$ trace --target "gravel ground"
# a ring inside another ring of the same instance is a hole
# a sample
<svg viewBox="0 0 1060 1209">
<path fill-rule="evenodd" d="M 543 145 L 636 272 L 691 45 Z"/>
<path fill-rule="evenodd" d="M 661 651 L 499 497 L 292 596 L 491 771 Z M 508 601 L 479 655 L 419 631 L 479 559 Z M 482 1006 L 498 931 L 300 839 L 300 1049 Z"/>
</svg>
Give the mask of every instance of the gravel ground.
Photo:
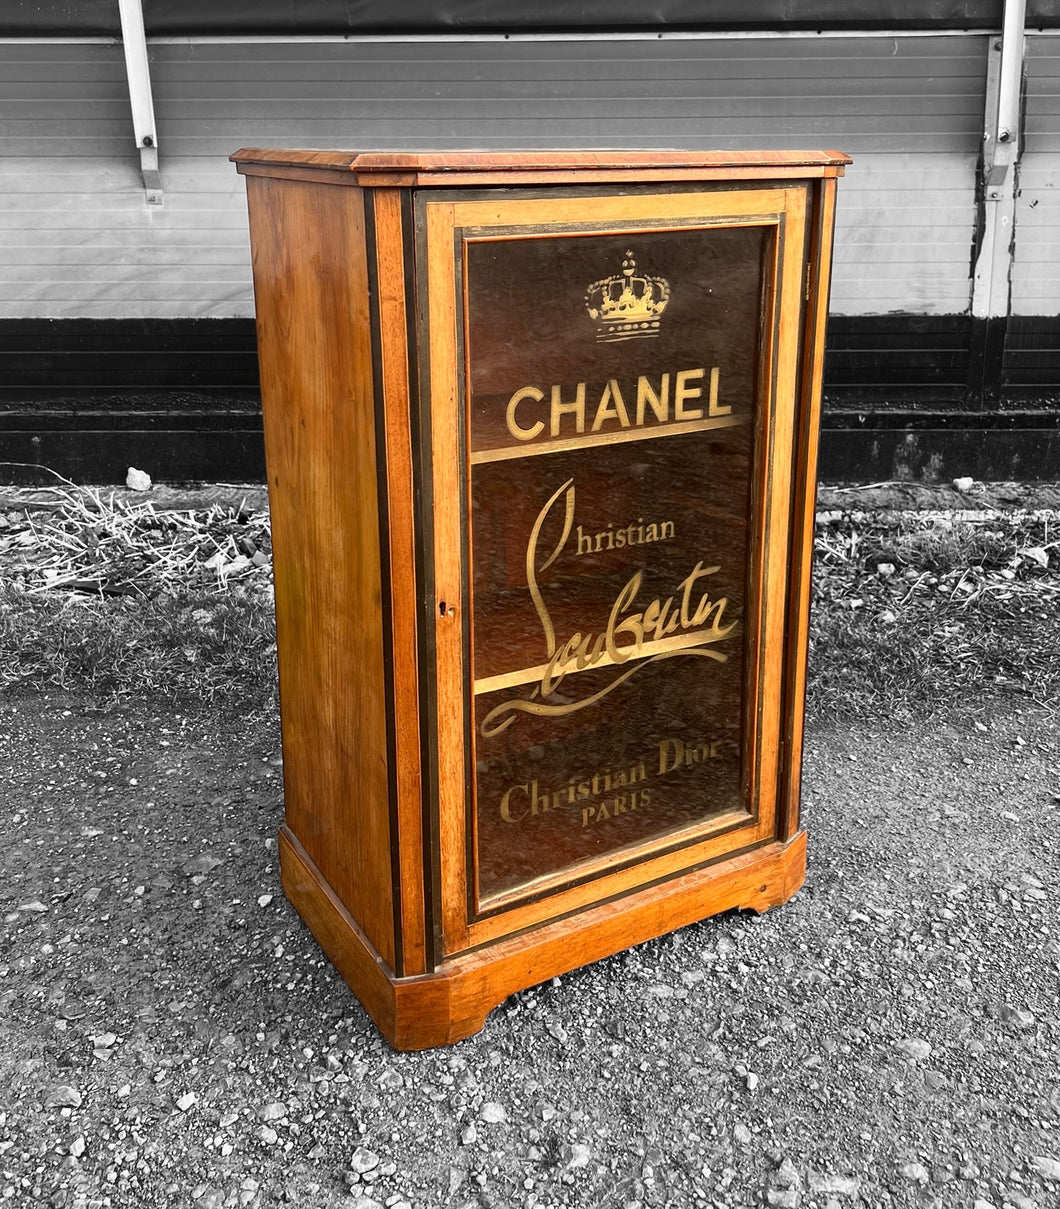
<svg viewBox="0 0 1060 1209">
<path fill-rule="evenodd" d="M 812 850 L 808 883 L 792 902 L 761 917 L 728 914 L 513 997 L 492 1014 L 483 1033 L 449 1049 L 401 1056 L 388 1049 L 279 891 L 275 835 L 283 811 L 276 720 L 38 696 L 4 705 L 0 761 L 5 779 L 0 1014 L 0 1197 L 19 1206 L 622 1206 L 901 1206 L 1050 1208 L 1060 1203 L 1060 1087 L 1057 1082 L 1060 846 L 1060 753 L 1054 718 L 1031 710 L 965 711 L 897 732 L 885 720 L 851 729 L 809 722 L 804 803 Z"/>
<path fill-rule="evenodd" d="M 482 1034 L 448 1049 L 401 1056 L 389 1050 L 280 892 L 275 836 L 283 815 L 278 723 L 273 707 L 251 716 L 215 707 L 98 698 L 86 693 L 0 697 L 0 812 L 8 837 L 0 857 L 0 1202 L 20 1207 L 397 1207 L 473 1209 L 544 1206 L 844 1209 L 1056 1209 L 1060 1204 L 1060 995 L 1060 734 L 1054 714 L 1013 696 L 951 698 L 917 725 L 880 717 L 850 725 L 809 718 L 803 790 L 811 857 L 807 885 L 791 902 L 761 917 L 730 913 L 515 996 L 491 1015 Z M 823 508 L 953 508 L 952 490 L 880 486 L 867 491 L 822 490 Z M 1057 488 L 975 487 L 959 506 L 1056 507 Z"/>
</svg>

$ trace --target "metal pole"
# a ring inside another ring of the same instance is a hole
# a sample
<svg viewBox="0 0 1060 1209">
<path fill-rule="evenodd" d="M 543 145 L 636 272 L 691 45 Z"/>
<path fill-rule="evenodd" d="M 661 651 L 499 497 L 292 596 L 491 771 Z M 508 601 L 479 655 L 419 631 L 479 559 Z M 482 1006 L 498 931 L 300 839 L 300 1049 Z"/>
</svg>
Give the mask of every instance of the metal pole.
<svg viewBox="0 0 1060 1209">
<path fill-rule="evenodd" d="M 1013 227 L 1015 216 L 1015 166 L 1019 159 L 1021 140 L 1020 111 L 1024 55 L 1024 32 L 1025 0 L 1005 0 L 1003 36 L 990 38 L 983 140 L 982 174 L 978 183 L 980 212 L 979 247 L 973 277 L 971 313 L 977 319 L 1003 319 L 1008 317 L 1013 253 Z"/>
<path fill-rule="evenodd" d="M 140 155 L 142 177 L 148 204 L 162 204 L 163 196 L 158 157 L 157 140 L 146 39 L 141 0 L 118 0 L 135 141 Z"/>
<path fill-rule="evenodd" d="M 1026 0 L 1005 0 L 998 103 L 997 138 L 999 143 L 1019 142 L 1020 99 L 1024 54 L 1024 35 Z"/>
</svg>

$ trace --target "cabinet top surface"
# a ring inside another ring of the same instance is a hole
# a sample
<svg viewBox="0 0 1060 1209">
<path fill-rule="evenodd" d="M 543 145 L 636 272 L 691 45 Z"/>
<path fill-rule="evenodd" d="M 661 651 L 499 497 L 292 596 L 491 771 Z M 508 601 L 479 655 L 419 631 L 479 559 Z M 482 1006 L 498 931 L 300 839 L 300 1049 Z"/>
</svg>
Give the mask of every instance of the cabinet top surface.
<svg viewBox="0 0 1060 1209">
<path fill-rule="evenodd" d="M 271 166 L 277 169 L 301 168 L 354 174 L 361 185 L 443 183 L 447 174 L 495 177 L 498 184 L 504 184 L 506 174 L 569 174 L 610 172 L 629 173 L 674 171 L 684 176 L 693 172 L 759 175 L 772 169 L 788 174 L 795 170 L 808 176 L 839 175 L 851 157 L 834 150 L 768 151 L 608 150 L 574 151 L 548 150 L 526 151 L 386 151 L 359 152 L 331 150 L 243 148 L 228 157 L 243 170 L 254 165 L 259 172 Z"/>
</svg>

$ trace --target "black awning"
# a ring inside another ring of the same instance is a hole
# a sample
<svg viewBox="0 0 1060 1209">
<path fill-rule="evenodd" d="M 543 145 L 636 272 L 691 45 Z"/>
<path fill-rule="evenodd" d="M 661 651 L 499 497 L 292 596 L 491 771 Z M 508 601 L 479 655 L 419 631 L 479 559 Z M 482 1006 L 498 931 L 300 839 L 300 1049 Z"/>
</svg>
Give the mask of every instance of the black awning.
<svg viewBox="0 0 1060 1209">
<path fill-rule="evenodd" d="M 780 31 L 1001 28 L 1003 0 L 583 0 L 536 0 L 532 3 L 505 0 L 197 0 L 143 0 L 147 35 L 318 35 L 515 33 L 752 30 Z M 0 11 L 0 36 L 121 36 L 117 0 L 5 0 Z M 1060 0 L 1028 0 L 1027 28 L 1060 26 Z"/>
</svg>

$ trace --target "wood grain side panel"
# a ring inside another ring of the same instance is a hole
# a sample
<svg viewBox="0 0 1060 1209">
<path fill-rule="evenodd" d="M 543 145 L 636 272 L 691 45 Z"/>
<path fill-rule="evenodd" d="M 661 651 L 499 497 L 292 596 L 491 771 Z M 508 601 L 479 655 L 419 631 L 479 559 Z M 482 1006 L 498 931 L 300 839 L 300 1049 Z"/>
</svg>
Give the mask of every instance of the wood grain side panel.
<svg viewBox="0 0 1060 1209">
<path fill-rule="evenodd" d="M 275 584 L 283 731 L 287 823 L 320 872 L 380 954 L 394 962 L 383 635 L 376 450 L 363 194 L 320 185 L 248 177 L 266 450 L 275 555 Z"/>
<path fill-rule="evenodd" d="M 393 660 L 398 838 L 398 858 L 402 936 L 402 975 L 418 974 L 426 971 L 422 793 L 417 619 L 419 610 L 416 573 L 416 542 L 421 539 L 415 519 L 407 308 L 415 301 L 406 297 L 403 223 L 401 193 L 396 190 L 378 189 L 374 194 L 375 244 L 381 383 L 384 410 L 392 614 L 390 620 Z"/>
<path fill-rule="evenodd" d="M 761 536 L 764 557 L 761 566 L 762 627 L 759 635 L 760 657 L 755 726 L 756 783 L 755 790 L 760 824 L 774 834 L 780 781 L 784 671 L 789 654 L 785 630 L 789 564 L 788 544 L 793 463 L 793 427 L 796 408 L 805 258 L 806 189 L 800 186 L 787 191 L 783 242 L 777 267 L 777 295 L 778 317 L 775 347 L 772 352 L 773 392 L 768 429 L 762 436 L 766 475 L 759 516 L 764 526 Z"/>
<path fill-rule="evenodd" d="M 331 961 L 384 1034 L 391 1037 L 395 1030 L 393 984 L 384 962 L 296 838 L 286 826 L 279 833 L 279 850 L 282 884 L 285 892 Z"/>
<path fill-rule="evenodd" d="M 801 371 L 800 427 L 797 433 L 791 548 L 792 562 L 788 628 L 789 652 L 786 718 L 786 762 L 780 800 L 779 838 L 786 839 L 798 829 L 805 702 L 816 483 L 822 385 L 836 193 L 835 181 L 826 181 L 819 184 L 811 222 L 810 264 L 812 269 L 806 310 L 804 344 Z"/>
</svg>

